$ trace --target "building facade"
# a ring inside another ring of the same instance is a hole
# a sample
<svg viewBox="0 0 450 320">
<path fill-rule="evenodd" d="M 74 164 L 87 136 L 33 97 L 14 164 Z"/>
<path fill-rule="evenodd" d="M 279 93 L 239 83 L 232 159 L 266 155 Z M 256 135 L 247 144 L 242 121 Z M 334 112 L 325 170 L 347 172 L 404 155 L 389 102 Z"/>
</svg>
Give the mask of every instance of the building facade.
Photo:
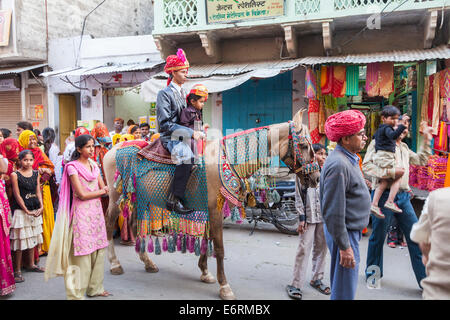
<svg viewBox="0 0 450 320">
<path fill-rule="evenodd" d="M 155 13 L 153 35 L 163 58 L 175 52 L 179 46 L 184 49 L 192 67 L 190 73 L 193 80 L 206 82 L 212 76 L 234 78 L 259 69 L 278 70 L 264 78 L 256 76 L 248 78 L 246 83 L 238 83 L 235 87 L 213 93 L 210 107 L 211 119 L 225 135 L 228 130 L 243 129 L 288 120 L 298 109 L 309 106 L 305 94 L 305 66 L 319 65 L 322 57 L 363 57 L 393 51 L 411 52 L 413 56 L 415 51 L 432 49 L 449 43 L 449 7 L 438 0 L 371 0 L 367 1 L 333 0 L 270 0 L 264 1 L 246 0 L 236 1 L 214 0 L 156 0 Z M 236 123 L 236 119 L 249 119 L 244 123 Z M 154 95 L 150 94 L 146 98 L 152 100 Z M 289 66 L 289 61 L 298 61 Z M 412 60 L 419 60 L 418 54 Z"/>
<path fill-rule="evenodd" d="M 5 127 L 14 132 L 16 122 L 23 120 L 32 122 L 35 128 L 43 129 L 47 126 L 55 126 L 59 120 L 55 118 L 55 113 L 52 107 L 54 97 L 48 95 L 46 80 L 38 76 L 43 72 L 54 67 L 49 64 L 49 43 L 58 39 L 73 37 L 80 38 L 81 34 L 93 37 L 108 37 L 129 36 L 149 34 L 153 28 L 153 6 L 152 1 L 142 0 L 121 1 L 117 0 L 100 1 L 92 0 L 59 1 L 9 0 L 1 0 L 0 5 L 0 19 L 2 34 L 0 38 L 0 113 L 7 116 L 0 118 L 0 127 Z M 80 40 L 67 48 L 67 57 L 62 57 L 60 63 L 64 65 L 64 60 L 78 63 L 80 58 Z M 80 97 L 74 96 L 67 99 L 78 101 L 78 109 L 81 102 Z M 70 95 L 68 87 L 60 89 Z"/>
</svg>

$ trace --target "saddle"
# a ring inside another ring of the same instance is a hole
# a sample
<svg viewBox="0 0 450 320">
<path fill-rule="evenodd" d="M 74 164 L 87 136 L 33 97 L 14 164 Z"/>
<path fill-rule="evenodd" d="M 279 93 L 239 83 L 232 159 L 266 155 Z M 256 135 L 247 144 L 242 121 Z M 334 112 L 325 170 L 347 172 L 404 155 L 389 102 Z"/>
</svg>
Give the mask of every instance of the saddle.
<svg viewBox="0 0 450 320">
<path fill-rule="evenodd" d="M 151 161 L 152 161 L 165 164 L 170 164 L 175 165 L 176 163 L 172 161 L 171 155 L 169 152 L 163 145 L 160 138 L 157 139 L 147 146 L 143 148 L 138 152 L 138 156 L 140 156 Z"/>
</svg>

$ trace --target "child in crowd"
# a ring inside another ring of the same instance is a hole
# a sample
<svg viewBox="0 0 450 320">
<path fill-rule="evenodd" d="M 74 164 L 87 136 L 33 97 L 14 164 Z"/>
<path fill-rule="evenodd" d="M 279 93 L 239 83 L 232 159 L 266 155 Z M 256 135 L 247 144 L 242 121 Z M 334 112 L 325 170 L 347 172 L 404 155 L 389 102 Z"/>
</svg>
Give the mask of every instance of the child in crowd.
<svg viewBox="0 0 450 320">
<path fill-rule="evenodd" d="M 208 98 L 208 91 L 206 87 L 202 85 L 195 85 L 192 89 L 187 97 L 187 107 L 182 110 L 180 117 L 179 124 L 183 126 L 187 127 L 195 131 L 201 131 L 205 132 L 209 126 L 208 124 L 203 125 L 202 118 L 202 110 Z M 197 156 L 200 148 L 202 148 L 202 144 L 196 146 L 195 140 L 191 138 L 191 149 L 195 157 Z"/>
<path fill-rule="evenodd" d="M 292 284 L 286 287 L 287 292 L 290 297 L 298 300 L 302 300 L 302 290 L 306 279 L 309 256 L 312 250 L 313 255 L 312 259 L 313 263 L 312 278 L 310 285 L 323 294 L 329 295 L 331 291 L 329 287 L 322 283 L 326 260 L 325 260 L 327 249 L 323 226 L 324 222 L 321 212 L 319 196 L 319 185 L 315 188 L 309 188 L 301 185 L 300 179 L 296 176 L 296 184 L 295 205 L 299 215 L 299 224 L 298 231 L 300 236 L 300 240 L 296 256 Z M 315 159 L 321 169 L 325 162 L 327 156 L 325 146 L 318 144 L 313 144 L 313 148 L 315 153 Z"/>
<path fill-rule="evenodd" d="M 391 105 L 386 105 L 381 112 L 381 121 L 383 122 L 376 131 L 374 136 L 376 153 L 374 157 L 374 162 L 378 167 L 383 168 L 392 169 L 392 176 L 394 179 L 390 188 L 389 196 L 384 206 L 386 208 L 391 210 L 396 213 L 401 213 L 402 211 L 394 202 L 395 196 L 396 196 L 400 186 L 401 177 L 403 176 L 404 170 L 396 167 L 395 156 L 396 140 L 406 128 L 405 124 L 409 121 L 409 117 L 405 114 L 399 122 L 400 112 L 398 108 Z M 375 190 L 373 200 L 372 199 L 371 211 L 376 217 L 384 219 L 385 217 L 378 205 L 378 203 L 383 193 L 387 188 L 390 181 L 389 179 L 379 179 L 379 185 Z M 393 130 L 395 126 L 397 129 Z"/>
<path fill-rule="evenodd" d="M 10 233 L 11 249 L 14 253 L 14 275 L 16 283 L 25 281 L 21 274 L 22 264 L 22 255 L 24 251 L 28 251 L 25 256 L 28 258 L 26 270 L 36 272 L 44 272 L 44 270 L 35 264 L 34 257 L 34 251 L 35 247 L 43 243 L 43 216 L 43 203 L 40 185 L 40 176 L 38 170 L 33 170 L 34 156 L 31 150 L 24 150 L 19 153 L 19 169 L 11 174 L 11 179 L 14 197 L 11 202 L 11 208 L 13 212 L 13 216 Z"/>
<path fill-rule="evenodd" d="M 94 154 L 94 138 L 88 134 L 75 137 L 75 150 L 70 161 L 65 167 L 61 184 L 60 203 L 57 219 L 49 252 L 47 259 L 45 279 L 57 276 L 64 276 L 65 282 L 67 299 L 84 299 L 86 293 L 89 297 L 100 296 L 104 297 L 111 295 L 103 288 L 105 251 L 108 245 L 105 222 L 100 197 L 108 194 L 108 189 L 101 178 L 99 166 L 91 159 Z"/>
</svg>

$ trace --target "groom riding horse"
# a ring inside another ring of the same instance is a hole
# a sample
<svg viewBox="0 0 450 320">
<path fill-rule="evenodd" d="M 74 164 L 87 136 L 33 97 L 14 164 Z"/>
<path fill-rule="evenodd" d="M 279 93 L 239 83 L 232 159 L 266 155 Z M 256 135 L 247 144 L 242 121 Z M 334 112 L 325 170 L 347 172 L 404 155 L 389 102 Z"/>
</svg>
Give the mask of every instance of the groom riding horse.
<svg viewBox="0 0 450 320">
<path fill-rule="evenodd" d="M 194 155 L 189 146 L 184 139 L 191 139 L 198 140 L 204 137 L 203 133 L 178 124 L 182 109 L 186 108 L 186 95 L 182 87 L 186 79 L 189 63 L 182 49 L 178 49 L 177 55 L 171 55 L 167 57 L 166 64 L 164 69 L 169 75 L 168 86 L 158 93 L 156 105 L 157 113 L 157 120 L 159 124 L 160 138 L 163 145 L 171 154 L 177 163 L 172 184 L 166 206 L 168 210 L 177 212 L 179 214 L 190 214 L 193 210 L 184 206 L 182 202 L 193 164 Z"/>
</svg>

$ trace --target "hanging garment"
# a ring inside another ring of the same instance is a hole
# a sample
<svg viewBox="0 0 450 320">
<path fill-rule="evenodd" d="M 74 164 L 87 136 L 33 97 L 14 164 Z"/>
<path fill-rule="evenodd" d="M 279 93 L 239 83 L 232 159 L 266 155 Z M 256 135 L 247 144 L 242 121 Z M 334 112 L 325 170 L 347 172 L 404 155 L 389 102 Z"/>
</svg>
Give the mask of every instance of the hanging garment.
<svg viewBox="0 0 450 320">
<path fill-rule="evenodd" d="M 321 69 L 321 94 L 324 95 L 332 93 L 332 89 L 333 83 L 332 78 L 333 80 L 333 66 L 322 66 Z"/>
<path fill-rule="evenodd" d="M 432 74 L 434 75 L 430 75 L 429 80 L 428 102 L 428 115 L 427 122 L 429 126 L 432 126 L 433 107 L 434 93 L 434 76 L 436 75 Z"/>
<path fill-rule="evenodd" d="M 319 132 L 321 135 L 325 135 L 325 124 L 326 120 L 325 113 L 325 107 L 323 102 L 321 99 L 319 107 Z"/>
<path fill-rule="evenodd" d="M 309 99 L 315 99 L 317 98 L 316 81 L 314 72 L 311 68 L 307 68 L 305 76 L 305 96 Z"/>
<path fill-rule="evenodd" d="M 345 94 L 346 69 L 347 68 L 343 65 L 336 65 L 338 66 L 333 66 L 333 79 L 332 92 L 334 98 L 343 97 Z"/>
<path fill-rule="evenodd" d="M 436 150 L 447 151 L 448 147 L 448 143 L 447 145 L 448 139 L 448 132 L 447 125 L 445 122 L 441 121 L 439 125 L 438 135 L 437 136 L 434 140 L 434 147 Z"/>
<path fill-rule="evenodd" d="M 428 109 L 429 89 L 429 77 L 425 77 L 424 80 L 424 90 L 422 99 L 421 110 L 421 118 L 420 116 L 421 121 L 420 122 L 424 121 L 428 122 Z"/>
<path fill-rule="evenodd" d="M 355 66 L 347 66 L 346 69 L 346 90 L 345 94 L 348 96 L 358 96 L 359 92 L 359 66 L 353 65 Z"/>
<path fill-rule="evenodd" d="M 369 97 L 371 97 L 378 96 L 380 91 L 379 80 L 380 63 L 369 63 L 371 64 L 367 64 L 366 79 L 366 91 Z"/>
<path fill-rule="evenodd" d="M 441 100 L 439 94 L 439 83 L 440 75 L 441 74 L 437 73 L 434 75 L 433 90 L 433 97 L 432 112 L 431 125 L 433 129 L 433 135 L 437 135 L 439 127 L 440 113 Z"/>
<path fill-rule="evenodd" d="M 443 83 L 442 88 L 443 92 L 441 92 L 441 97 L 443 97 L 447 99 L 450 99 L 450 68 L 446 68 L 446 69 L 441 72 L 443 72 L 441 76 L 443 77 L 442 81 L 441 82 Z"/>
<path fill-rule="evenodd" d="M 313 143 L 317 143 L 320 141 L 319 126 L 319 115 L 320 101 L 318 100 L 313 99 L 309 99 L 308 115 L 309 123 L 309 129 L 311 137 L 311 139 Z"/>
<path fill-rule="evenodd" d="M 383 96 L 385 98 L 389 98 L 389 96 L 393 91 L 394 85 L 393 66 L 394 66 L 392 62 L 383 62 L 379 64 L 379 79 L 380 93 L 379 95 Z"/>
</svg>

